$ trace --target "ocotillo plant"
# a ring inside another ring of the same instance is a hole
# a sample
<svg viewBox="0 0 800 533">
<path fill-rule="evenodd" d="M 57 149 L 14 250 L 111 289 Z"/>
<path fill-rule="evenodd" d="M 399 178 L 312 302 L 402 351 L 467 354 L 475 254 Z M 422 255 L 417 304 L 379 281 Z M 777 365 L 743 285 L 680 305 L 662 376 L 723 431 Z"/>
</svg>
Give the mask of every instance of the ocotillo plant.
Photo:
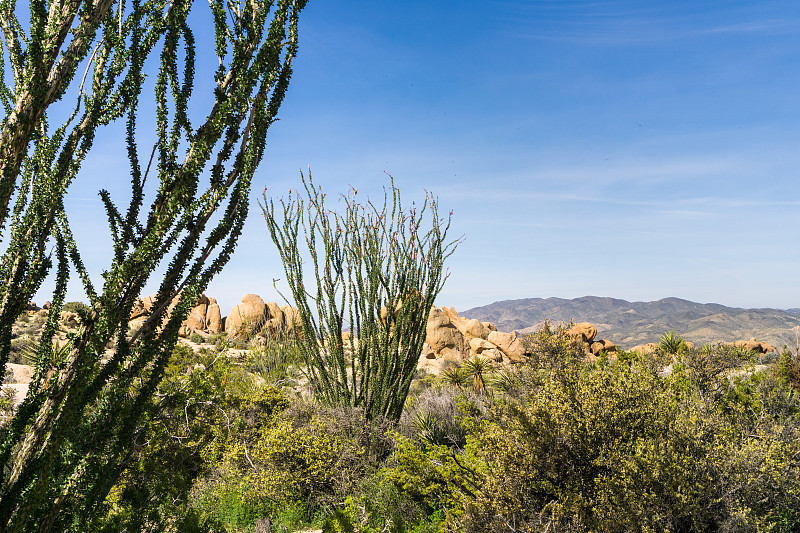
<svg viewBox="0 0 800 533">
<path fill-rule="evenodd" d="M 281 209 L 276 213 L 275 203 L 265 195 L 262 207 L 271 236 L 280 253 L 293 301 L 300 314 L 302 334 L 297 337 L 314 393 L 323 403 L 361 407 L 368 418 L 384 417 L 395 421 L 399 420 L 424 341 L 428 314 L 448 275 L 443 263 L 454 251 L 459 241 L 446 241 L 451 218 L 439 219 L 437 199 L 429 194 L 421 206 L 403 210 L 399 192 L 392 181 L 381 206 L 372 202 L 358 203 L 354 188 L 341 198 L 342 213 L 328 209 L 323 191 L 301 175 L 307 201 L 299 194 L 290 193 L 287 200 L 280 199 Z"/>
<path fill-rule="evenodd" d="M 0 96 L 5 112 L 0 123 L 0 237 L 8 246 L 0 261 L 0 369 L 4 369 L 9 354 L 12 324 L 38 289 L 52 266 L 51 248 L 54 240 L 70 239 L 57 228 L 63 209 L 63 198 L 92 146 L 98 129 L 123 116 L 135 102 L 142 88 L 144 63 L 166 31 L 167 19 L 164 15 L 164 3 L 159 0 L 133 2 L 106 0 L 97 2 L 31 1 L 27 25 L 18 20 L 15 0 L 0 2 L 0 26 L 12 76 L 7 75 L 4 62 L 0 61 L 1 77 L 14 83 L 0 84 Z M 77 96 L 55 106 L 69 118 L 51 130 L 46 113 L 66 92 L 75 78 L 70 96 Z M 61 301 L 54 297 L 55 317 Z M 66 282 L 60 276 L 57 283 Z"/>
<path fill-rule="evenodd" d="M 149 417 L 158 409 L 153 394 L 177 340 L 178 329 L 195 299 L 230 258 L 248 210 L 248 195 L 253 174 L 264 153 L 267 130 L 274 121 L 288 85 L 297 48 L 297 22 L 306 0 L 258 1 L 211 0 L 216 71 L 200 84 L 211 91 L 209 109 L 198 110 L 191 104 L 195 82 L 196 42 L 189 20 L 192 0 L 158 1 L 146 10 L 143 2 L 136 0 L 102 17 L 103 33 L 95 54 L 91 96 L 80 100 L 87 111 L 79 123 L 106 120 L 105 106 L 126 119 L 126 146 L 131 168 L 131 190 L 127 211 L 120 211 L 108 191 L 99 192 L 108 216 L 113 244 L 111 263 L 103 273 L 103 288 L 97 291 L 81 259 L 61 200 L 84 154 L 83 132 L 73 141 L 74 129 L 60 128 L 51 136 L 45 124 L 37 126 L 38 143 L 32 155 L 25 155 L 21 164 L 26 173 L 18 190 L 13 215 L 21 220 L 30 212 L 42 235 L 9 247 L 3 260 L 2 295 L 13 295 L 17 278 L 4 273 L 14 271 L 37 287 L 50 265 L 39 249 L 53 242 L 57 267 L 54 307 L 40 347 L 37 367 L 28 395 L 9 424 L 0 429 L 0 531 L 84 531 L 130 459 Z M 90 305 L 79 330 L 70 336 L 59 357 L 45 356 L 52 349 L 59 306 L 63 300 L 71 267 L 80 274 Z M 164 269 L 152 315 L 138 331 L 128 334 L 128 321 L 133 303 L 159 267 Z M 155 131 L 143 141 L 139 133 L 142 94 L 154 95 Z M 160 50 L 152 93 L 142 91 L 144 64 L 151 50 Z M 59 14 L 58 2 L 33 1 L 31 10 L 36 15 Z M 16 46 L 38 47 L 42 42 L 27 36 L 17 38 Z M 154 191 L 149 211 L 141 210 L 149 191 Z M 14 318 L 3 309 L 3 332 Z M 122 62 L 117 72 L 104 69 L 113 60 Z M 138 143 L 147 142 L 142 164 Z M 0 15 L 11 18 L 5 4 L 1 2 Z M 23 31 L 18 23 L 6 37 Z M 206 117 L 194 126 L 189 116 Z M 15 217 L 12 233 L 23 227 Z M 46 33 L 58 27 L 44 22 Z M 108 345 L 114 346 L 112 355 L 104 355 Z M 21 58 L 37 57 L 35 53 L 24 53 Z M 222 214 L 218 222 L 210 221 L 215 214 Z"/>
</svg>

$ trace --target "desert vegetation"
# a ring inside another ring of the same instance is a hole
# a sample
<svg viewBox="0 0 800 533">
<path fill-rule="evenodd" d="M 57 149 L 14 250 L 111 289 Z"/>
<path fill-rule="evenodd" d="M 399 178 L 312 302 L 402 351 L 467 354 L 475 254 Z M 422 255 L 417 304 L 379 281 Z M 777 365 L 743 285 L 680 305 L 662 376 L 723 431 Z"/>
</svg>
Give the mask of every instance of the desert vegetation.
<svg viewBox="0 0 800 533">
<path fill-rule="evenodd" d="M 340 213 L 326 205 L 323 191 L 315 187 L 310 177 L 302 179 L 307 199 L 296 194 L 281 202 L 281 210 L 277 212 L 273 201 L 264 196 L 263 210 L 270 234 L 283 261 L 292 300 L 299 312 L 301 331 L 299 347 L 318 398 L 327 404 L 362 408 L 368 419 L 382 417 L 395 421 L 399 419 L 423 347 L 429 312 L 447 277 L 443 264 L 459 242 L 446 240 L 451 220 L 439 220 L 437 199 L 428 195 L 420 207 L 403 208 L 399 191 L 392 180 L 381 204 L 370 201 L 358 203 L 355 189 L 343 196 L 339 206 L 345 209 Z"/>
<path fill-rule="evenodd" d="M 254 339 L 265 323 L 242 316 L 233 329 L 177 340 L 187 315 L 232 253 L 247 215 L 250 184 L 287 89 L 298 44 L 298 16 L 306 2 L 209 2 L 214 32 L 212 63 L 219 66 L 204 83 L 205 98 L 193 99 L 197 51 L 189 1 L 30 2 L 29 19 L 13 0 L 0 3 L 4 86 L 0 92 L 4 113 L 0 135 L 0 236 L 5 246 L 0 262 L 0 364 L 12 386 L 17 372 L 30 372 L 24 398 L 13 397 L 13 387 L 0 398 L 0 528 L 4 531 L 270 532 L 316 528 L 326 532 L 719 531 L 800 531 L 800 354 L 785 350 L 776 357 L 756 360 L 745 344 L 692 346 L 670 331 L 650 353 L 626 352 L 607 342 L 590 344 L 590 357 L 575 335 L 548 324 L 523 339 L 491 330 L 477 320 L 458 323 L 482 334 L 477 345 L 494 359 L 475 356 L 434 376 L 417 368 L 433 303 L 448 275 L 444 264 L 459 242 L 448 240 L 449 217 L 440 218 L 434 196 L 406 211 L 392 182 L 382 204 L 357 203 L 354 190 L 343 197 L 343 212 L 331 211 L 320 190 L 304 180 L 306 200 L 293 196 L 279 206 L 265 196 L 263 207 L 268 229 L 285 267 L 294 311 L 285 329 Z M 101 190 L 113 247 L 100 285 L 84 265 L 62 201 L 100 130 L 116 120 L 125 122 L 131 189 L 122 204 Z M 48 309 L 27 311 L 29 300 L 51 273 L 56 286 Z M 78 97 L 64 124 L 48 126 L 47 111 L 68 93 Z M 143 289 L 151 281 L 160 287 L 134 328 L 130 326 Z M 75 276 L 82 282 L 87 303 L 65 303 L 67 282 Z M 143 99 L 156 110 L 151 136 L 141 135 Z M 440 326 L 459 317 L 435 310 Z M 434 359 L 453 348 L 443 342 Z"/>
<path fill-rule="evenodd" d="M 367 414 L 361 405 L 331 404 L 308 380 L 307 361 L 296 341 L 288 337 L 257 342 L 246 341 L 232 352 L 227 342 L 182 343 L 171 353 L 164 377 L 153 394 L 158 406 L 147 418 L 127 466 L 87 526 L 86 531 L 295 531 L 312 528 L 324 531 L 795 531 L 800 524 L 800 357 L 788 350 L 759 364 L 754 353 L 724 344 L 689 347 L 676 333 L 666 333 L 654 354 L 619 351 L 590 358 L 565 328 L 547 325 L 523 339 L 529 355 L 524 362 L 499 368 L 478 359 L 450 367 L 438 377 L 418 370 L 409 388 L 400 420 Z"/>
</svg>

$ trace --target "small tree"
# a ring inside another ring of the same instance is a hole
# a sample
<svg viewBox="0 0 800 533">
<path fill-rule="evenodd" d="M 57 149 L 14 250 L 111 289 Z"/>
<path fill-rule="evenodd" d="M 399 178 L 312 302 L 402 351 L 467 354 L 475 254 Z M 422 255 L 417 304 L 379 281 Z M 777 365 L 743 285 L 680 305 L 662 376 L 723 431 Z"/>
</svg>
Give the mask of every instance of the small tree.
<svg viewBox="0 0 800 533">
<path fill-rule="evenodd" d="M 280 253 L 294 302 L 299 311 L 302 333 L 298 338 L 312 387 L 318 398 L 326 404 L 362 407 L 368 419 L 383 416 L 395 421 L 399 420 L 424 341 L 428 314 L 448 275 L 444 269 L 444 262 L 453 252 L 459 241 L 446 241 L 451 219 L 439 219 L 437 199 L 428 194 L 420 209 L 413 204 L 410 210 L 403 211 L 398 190 L 391 180 L 390 193 L 385 192 L 383 205 L 357 203 L 355 188 L 342 197 L 344 214 L 327 209 L 321 188 L 315 188 L 310 178 L 302 180 L 308 200 L 290 192 L 288 201 L 280 200 L 282 220 L 278 220 L 274 203 L 265 196 L 262 208 L 272 238 Z M 304 267 L 302 242 L 306 245 L 312 268 Z M 426 216 L 430 216 L 430 229 L 421 232 Z"/>
</svg>

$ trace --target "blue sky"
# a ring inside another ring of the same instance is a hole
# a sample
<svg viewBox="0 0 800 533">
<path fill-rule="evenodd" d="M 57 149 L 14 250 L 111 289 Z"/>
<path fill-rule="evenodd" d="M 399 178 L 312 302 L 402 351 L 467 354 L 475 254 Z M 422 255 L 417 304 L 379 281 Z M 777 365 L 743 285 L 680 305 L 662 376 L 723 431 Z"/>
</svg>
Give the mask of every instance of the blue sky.
<svg viewBox="0 0 800 533">
<path fill-rule="evenodd" d="M 378 195 L 390 172 L 408 204 L 431 190 L 443 211 L 453 210 L 452 236 L 465 238 L 448 263 L 451 275 L 437 303 L 461 310 L 499 300 L 532 297 L 610 296 L 632 300 L 652 300 L 670 296 L 742 307 L 799 307 L 800 223 L 800 4 L 795 1 L 671 1 L 531 1 L 387 2 L 310 0 L 300 20 L 300 48 L 290 89 L 277 122 L 270 131 L 266 157 L 255 177 L 251 216 L 237 253 L 206 293 L 219 300 L 225 313 L 249 291 L 278 301 L 271 279 L 285 277 L 256 202 L 264 186 L 276 197 L 299 185 L 299 171 L 310 168 L 315 181 L 330 193 L 345 192 L 350 184 L 364 197 Z M 102 268 L 104 243 L 96 234 L 105 219 L 95 194 L 111 171 L 128 174 L 119 139 L 110 133 L 101 140 L 68 199 L 76 234 L 95 270 Z"/>
</svg>

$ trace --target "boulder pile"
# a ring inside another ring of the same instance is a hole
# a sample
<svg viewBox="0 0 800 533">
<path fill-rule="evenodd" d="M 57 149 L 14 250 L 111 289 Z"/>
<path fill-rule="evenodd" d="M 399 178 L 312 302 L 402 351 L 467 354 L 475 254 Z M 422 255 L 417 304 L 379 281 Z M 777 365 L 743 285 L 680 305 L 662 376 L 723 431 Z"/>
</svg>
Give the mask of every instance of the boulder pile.
<svg viewBox="0 0 800 533">
<path fill-rule="evenodd" d="M 189 312 L 180 329 L 179 336 L 187 338 L 195 334 L 205 337 L 226 332 L 229 338 L 249 338 L 257 335 L 272 336 L 285 332 L 291 333 L 299 322 L 299 315 L 296 309 L 288 305 L 280 306 L 273 302 L 264 302 L 260 296 L 253 294 L 244 295 L 239 304 L 235 305 L 227 316 L 223 317 L 216 299 L 201 294 Z M 132 310 L 129 324 L 132 329 L 138 329 L 152 312 L 156 296 L 138 298 Z M 174 301 L 167 310 L 167 317 L 169 317 L 175 305 Z"/>
<path fill-rule="evenodd" d="M 596 338 L 597 332 L 597 328 L 589 322 L 582 322 L 573 325 L 571 328 L 567 329 L 564 333 L 572 338 L 578 345 L 582 347 L 585 354 L 590 358 L 598 356 L 603 351 L 609 354 L 614 354 L 617 350 L 616 344 L 609 340 Z"/>
<path fill-rule="evenodd" d="M 274 302 L 264 302 L 258 295 L 252 294 L 243 295 L 240 304 L 235 305 L 224 321 L 224 331 L 232 338 L 247 338 L 258 335 L 270 338 L 274 338 L 280 335 L 293 333 L 295 329 L 299 327 L 299 312 L 293 307 L 288 305 L 280 306 Z"/>
<path fill-rule="evenodd" d="M 766 342 L 758 342 L 754 337 L 746 341 L 742 340 L 724 343 L 724 345 L 742 348 L 756 353 L 757 354 L 763 354 L 777 351 L 772 345 Z"/>
<path fill-rule="evenodd" d="M 441 308 L 433 307 L 430 312 L 426 329 L 426 338 L 418 366 L 432 373 L 438 373 L 451 362 L 459 363 L 472 358 L 478 358 L 490 361 L 499 365 L 523 362 L 527 355 L 525 347 L 516 333 L 498 332 L 493 324 L 459 316 L 454 308 Z"/>
</svg>

